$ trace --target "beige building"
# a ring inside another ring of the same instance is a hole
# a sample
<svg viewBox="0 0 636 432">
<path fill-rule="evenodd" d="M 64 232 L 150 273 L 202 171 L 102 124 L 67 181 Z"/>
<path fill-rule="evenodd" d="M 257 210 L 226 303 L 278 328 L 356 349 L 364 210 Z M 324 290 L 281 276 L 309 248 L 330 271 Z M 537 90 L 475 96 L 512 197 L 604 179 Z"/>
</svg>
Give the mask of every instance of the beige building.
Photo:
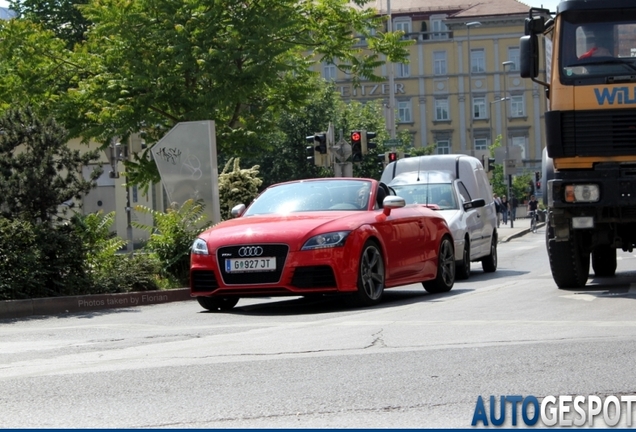
<svg viewBox="0 0 636 432">
<path fill-rule="evenodd" d="M 528 16 L 529 6 L 514 0 L 483 0 L 476 4 L 459 0 L 390 0 L 392 30 L 402 30 L 406 37 L 415 41 L 409 48 L 410 63 L 394 65 L 394 101 L 397 131 L 407 130 L 411 133 L 413 146 L 420 147 L 434 144 L 438 154 L 463 153 L 481 156 L 500 134 L 503 138 L 502 147 L 507 140 L 512 155 L 516 150 L 521 153 L 522 171 L 534 171 L 540 167 L 543 144 L 542 123 L 546 105 L 544 90 L 536 84 L 519 76 L 519 38 L 524 34 L 524 19 Z M 381 98 L 387 110 L 391 103 L 389 66 L 384 66 L 378 74 L 388 78 L 384 83 L 364 82 L 358 87 L 333 64 L 323 64 L 316 67 L 325 79 L 333 80 L 345 100 L 367 101 Z M 374 7 L 382 14 L 387 15 L 387 0 L 378 0 Z M 390 117 L 387 112 L 388 125 L 390 131 Z"/>
</svg>

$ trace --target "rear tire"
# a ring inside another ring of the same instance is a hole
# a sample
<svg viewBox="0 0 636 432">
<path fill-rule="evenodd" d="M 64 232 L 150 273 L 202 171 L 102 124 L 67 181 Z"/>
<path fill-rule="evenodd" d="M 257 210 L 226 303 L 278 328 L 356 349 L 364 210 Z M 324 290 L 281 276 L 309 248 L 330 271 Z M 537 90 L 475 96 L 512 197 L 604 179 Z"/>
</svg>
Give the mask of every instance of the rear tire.
<svg viewBox="0 0 636 432">
<path fill-rule="evenodd" d="M 465 240 L 464 244 L 464 248 L 462 256 L 462 261 L 457 265 L 456 270 L 456 280 L 464 280 L 469 278 L 470 274 L 471 267 L 470 254 L 470 245 L 468 240 Z"/>
<path fill-rule="evenodd" d="M 456 267 L 454 249 L 453 243 L 449 237 L 444 237 L 440 244 L 438 256 L 438 265 L 436 278 L 432 280 L 423 282 L 423 285 L 427 292 L 432 293 L 440 293 L 450 291 L 453 287 L 456 275 Z"/>
<path fill-rule="evenodd" d="M 616 249 L 608 245 L 602 245 L 594 248 L 591 255 L 592 263 L 592 267 L 596 276 L 601 277 L 610 277 L 615 275 L 617 264 Z"/>
<path fill-rule="evenodd" d="M 589 276 L 590 258 L 590 254 L 582 250 L 580 246 L 580 240 L 577 234 L 573 232 L 571 240 L 557 242 L 556 239 L 548 239 L 548 251 L 549 261 L 553 278 L 555 282 L 560 289 L 571 288 L 580 288 L 585 286 Z"/>
<path fill-rule="evenodd" d="M 232 309 L 239 302 L 239 297 L 196 297 L 200 305 L 205 309 L 209 311 L 215 312 L 222 311 L 228 311 Z"/>
<path fill-rule="evenodd" d="M 490 250 L 490 254 L 486 257 L 482 259 L 482 267 L 484 271 L 488 273 L 491 272 L 495 272 L 497 268 L 498 263 L 497 248 L 497 236 L 493 232 L 493 236 L 491 242 Z"/>
</svg>

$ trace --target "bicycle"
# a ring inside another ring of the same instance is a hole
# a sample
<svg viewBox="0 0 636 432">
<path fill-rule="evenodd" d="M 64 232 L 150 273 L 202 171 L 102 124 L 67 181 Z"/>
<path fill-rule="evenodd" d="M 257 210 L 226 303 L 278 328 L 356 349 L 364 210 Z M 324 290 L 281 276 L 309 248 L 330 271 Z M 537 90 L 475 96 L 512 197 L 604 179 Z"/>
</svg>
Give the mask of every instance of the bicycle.
<svg viewBox="0 0 636 432">
<path fill-rule="evenodd" d="M 528 212 L 531 219 L 530 224 L 531 231 L 534 233 L 536 233 L 537 229 L 537 219 L 538 219 L 536 210 L 532 210 Z"/>
</svg>

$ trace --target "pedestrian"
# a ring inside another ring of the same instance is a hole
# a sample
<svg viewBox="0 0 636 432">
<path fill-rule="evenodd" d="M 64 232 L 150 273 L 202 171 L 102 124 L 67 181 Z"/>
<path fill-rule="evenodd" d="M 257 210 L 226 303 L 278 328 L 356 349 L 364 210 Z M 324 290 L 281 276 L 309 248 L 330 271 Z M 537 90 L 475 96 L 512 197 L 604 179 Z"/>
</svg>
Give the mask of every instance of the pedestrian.
<svg viewBox="0 0 636 432">
<path fill-rule="evenodd" d="M 499 229 L 502 218 L 502 212 L 503 210 L 501 201 L 497 194 L 493 194 L 493 199 L 495 204 L 495 208 L 497 217 L 497 226 Z"/>
<path fill-rule="evenodd" d="M 501 197 L 502 215 L 504 225 L 507 225 L 508 223 L 509 206 L 509 202 L 505 194 Z"/>
<path fill-rule="evenodd" d="M 514 194 L 511 198 L 510 203 L 510 219 L 513 223 L 516 219 L 516 210 L 518 206 L 518 200 Z"/>
</svg>

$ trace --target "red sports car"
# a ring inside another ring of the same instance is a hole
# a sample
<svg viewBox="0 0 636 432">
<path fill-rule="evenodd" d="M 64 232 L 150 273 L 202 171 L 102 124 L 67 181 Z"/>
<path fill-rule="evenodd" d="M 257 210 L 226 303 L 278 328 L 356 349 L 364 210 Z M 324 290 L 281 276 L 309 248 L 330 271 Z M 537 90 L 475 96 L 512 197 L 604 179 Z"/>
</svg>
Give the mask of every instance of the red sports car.
<svg viewBox="0 0 636 432">
<path fill-rule="evenodd" d="M 421 282 L 428 292 L 438 293 L 450 291 L 455 281 L 454 241 L 445 220 L 433 210 L 418 204 L 407 205 L 384 184 L 372 179 L 350 178 L 323 178 L 287 182 L 271 186 L 261 193 L 247 208 L 242 203 L 232 209 L 233 219 L 218 224 L 202 233 L 192 245 L 189 288 L 202 307 L 211 311 L 231 310 L 241 297 L 278 296 L 304 296 L 318 294 L 349 294 L 356 304 L 364 306 L 378 304 L 385 288 Z"/>
</svg>

